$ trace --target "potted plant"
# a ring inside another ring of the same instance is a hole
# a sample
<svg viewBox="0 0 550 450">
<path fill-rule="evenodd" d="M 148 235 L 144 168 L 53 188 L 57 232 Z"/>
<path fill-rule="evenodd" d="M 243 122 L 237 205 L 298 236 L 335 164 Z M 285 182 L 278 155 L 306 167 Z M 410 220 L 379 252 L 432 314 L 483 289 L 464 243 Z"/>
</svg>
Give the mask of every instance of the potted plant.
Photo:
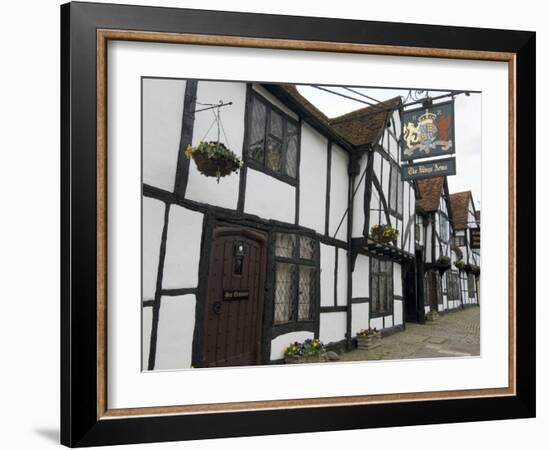
<svg viewBox="0 0 550 450">
<path fill-rule="evenodd" d="M 319 339 L 306 339 L 303 343 L 295 342 L 286 347 L 284 354 L 286 364 L 312 363 L 324 361 L 325 346 Z"/>
<path fill-rule="evenodd" d="M 370 328 L 366 329 L 362 329 L 356 334 L 357 342 L 357 348 L 363 350 L 368 350 L 376 348 L 380 345 L 381 336 L 381 332 L 374 328 Z"/>
<path fill-rule="evenodd" d="M 459 270 L 463 270 L 465 266 L 465 264 L 463 260 L 459 260 L 454 263 L 455 267 L 459 269 Z"/>
<path fill-rule="evenodd" d="M 189 159 L 193 158 L 199 172 L 205 176 L 210 177 L 216 177 L 218 184 L 220 178 L 237 171 L 242 166 L 242 162 L 238 156 L 232 151 L 226 147 L 223 143 L 211 141 L 212 142 L 201 142 L 195 147 L 188 145 L 185 151 L 185 155 Z"/>
<path fill-rule="evenodd" d="M 399 235 L 399 231 L 389 225 L 376 224 L 371 227 L 370 234 L 371 239 L 378 242 L 382 243 L 386 243 L 390 242 L 395 241 L 398 235 Z"/>
<path fill-rule="evenodd" d="M 471 270 L 474 275 L 479 275 L 480 273 L 480 267 L 476 265 L 472 265 L 472 269 Z"/>
</svg>

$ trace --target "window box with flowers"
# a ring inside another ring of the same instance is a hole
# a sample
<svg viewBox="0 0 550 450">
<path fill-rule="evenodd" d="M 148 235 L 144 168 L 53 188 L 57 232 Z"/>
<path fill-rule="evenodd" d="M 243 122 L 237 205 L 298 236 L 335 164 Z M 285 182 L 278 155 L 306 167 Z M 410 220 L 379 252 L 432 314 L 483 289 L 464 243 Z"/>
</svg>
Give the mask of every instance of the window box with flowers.
<svg viewBox="0 0 550 450">
<path fill-rule="evenodd" d="M 313 363 L 320 362 L 324 362 L 326 358 L 324 358 L 326 351 L 324 344 L 318 339 L 307 339 L 301 343 L 295 342 L 289 345 L 285 350 L 284 355 L 286 364 Z"/>
<path fill-rule="evenodd" d="M 395 242 L 399 234 L 399 231 L 389 225 L 376 224 L 371 227 L 370 236 L 372 240 L 377 242 L 384 243 Z"/>
<path fill-rule="evenodd" d="M 357 341 L 357 348 L 361 350 L 368 350 L 376 348 L 380 346 L 381 332 L 375 328 L 361 329 L 356 335 Z"/>
</svg>

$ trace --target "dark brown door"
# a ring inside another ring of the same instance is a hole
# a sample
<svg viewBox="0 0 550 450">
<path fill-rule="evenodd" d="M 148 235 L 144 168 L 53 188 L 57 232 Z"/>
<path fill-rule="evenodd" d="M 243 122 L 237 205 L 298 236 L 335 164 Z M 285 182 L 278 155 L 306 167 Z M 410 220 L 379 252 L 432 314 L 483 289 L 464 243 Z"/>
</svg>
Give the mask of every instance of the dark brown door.
<svg viewBox="0 0 550 450">
<path fill-rule="evenodd" d="M 264 296 L 264 284 L 266 268 L 266 235 L 246 228 L 228 227 L 218 227 L 214 231 L 210 257 L 204 329 L 203 366 L 225 366 L 252 365 L 258 363 L 261 344 L 262 316 Z"/>
<path fill-rule="evenodd" d="M 435 270 L 432 270 L 427 273 L 427 290 L 426 294 L 428 295 L 428 302 L 430 309 L 438 311 L 438 306 L 441 287 L 440 289 L 440 282 L 438 274 Z"/>
</svg>

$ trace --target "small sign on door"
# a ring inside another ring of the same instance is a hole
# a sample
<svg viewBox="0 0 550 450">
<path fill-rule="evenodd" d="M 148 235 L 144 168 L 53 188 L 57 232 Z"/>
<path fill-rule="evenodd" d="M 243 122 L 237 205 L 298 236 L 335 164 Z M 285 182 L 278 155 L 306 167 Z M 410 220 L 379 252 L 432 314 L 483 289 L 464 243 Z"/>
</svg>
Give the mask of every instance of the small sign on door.
<svg viewBox="0 0 550 450">
<path fill-rule="evenodd" d="M 247 290 L 238 289 L 236 290 L 224 290 L 223 293 L 223 300 L 225 301 L 240 300 L 248 300 L 249 296 L 249 291 Z"/>
</svg>

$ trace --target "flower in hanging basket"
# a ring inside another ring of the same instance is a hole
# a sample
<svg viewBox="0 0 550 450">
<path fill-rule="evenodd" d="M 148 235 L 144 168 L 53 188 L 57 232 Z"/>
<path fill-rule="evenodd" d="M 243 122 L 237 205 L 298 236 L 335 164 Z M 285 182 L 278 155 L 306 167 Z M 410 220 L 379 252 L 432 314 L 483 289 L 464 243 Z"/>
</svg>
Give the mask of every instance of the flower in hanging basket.
<svg viewBox="0 0 550 450">
<path fill-rule="evenodd" d="M 189 159 L 193 158 L 199 172 L 208 177 L 216 177 L 218 182 L 220 178 L 237 171 L 242 166 L 242 162 L 238 156 L 221 142 L 201 142 L 195 147 L 188 145 L 185 151 L 185 155 Z"/>
<path fill-rule="evenodd" d="M 453 246 L 452 249 L 454 252 L 456 256 L 457 260 L 462 260 L 463 256 L 463 253 L 461 249 L 457 246 Z"/>
<path fill-rule="evenodd" d="M 459 270 L 463 270 L 465 266 L 465 264 L 463 260 L 459 260 L 454 263 L 455 267 L 459 269 Z"/>
<path fill-rule="evenodd" d="M 476 265 L 472 265 L 471 268 L 472 273 L 475 275 L 479 275 L 480 273 L 480 267 Z"/>
<path fill-rule="evenodd" d="M 398 230 L 388 225 L 375 224 L 371 228 L 370 236 L 372 240 L 383 243 L 387 243 L 395 240 L 399 234 Z"/>
</svg>

